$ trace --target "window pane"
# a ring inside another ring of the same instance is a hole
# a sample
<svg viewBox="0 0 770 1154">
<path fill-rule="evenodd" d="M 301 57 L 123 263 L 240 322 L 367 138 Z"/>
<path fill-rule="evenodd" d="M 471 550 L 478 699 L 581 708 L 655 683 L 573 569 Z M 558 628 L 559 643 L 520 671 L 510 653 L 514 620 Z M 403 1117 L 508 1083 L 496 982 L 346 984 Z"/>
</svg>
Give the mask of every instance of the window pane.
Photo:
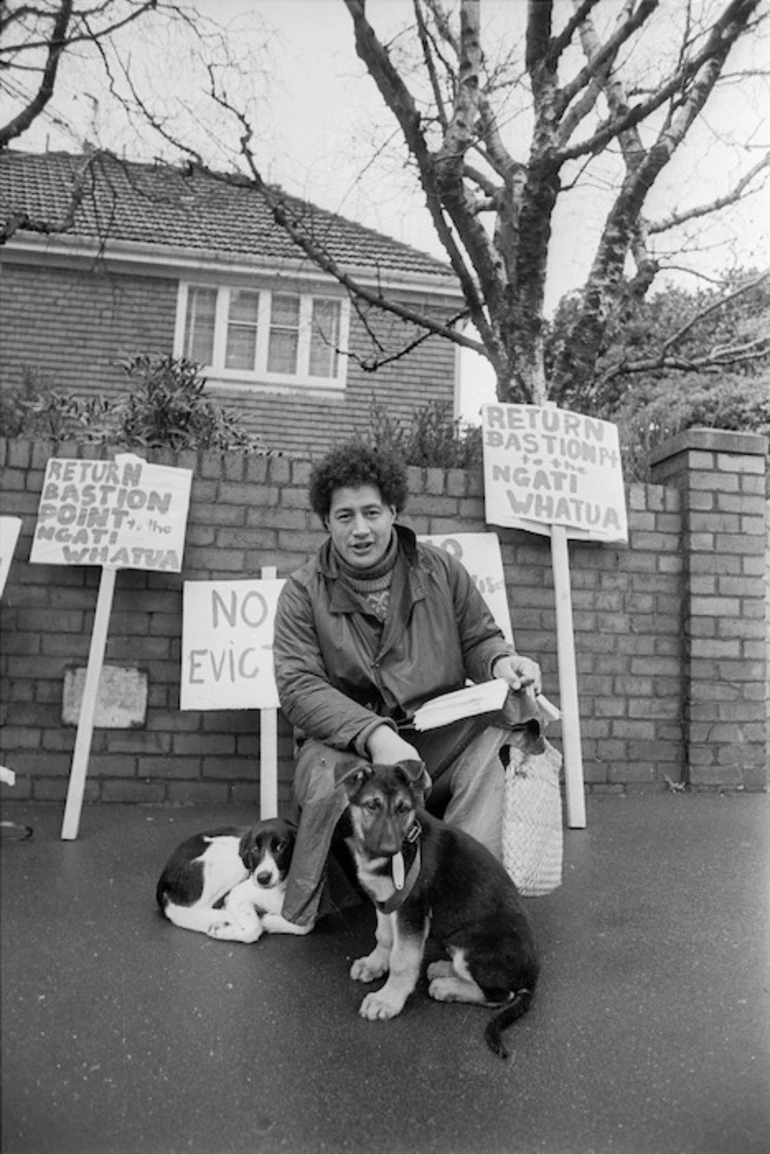
<svg viewBox="0 0 770 1154">
<path fill-rule="evenodd" d="M 228 333 L 225 360 L 225 368 L 253 371 L 255 367 L 256 345 L 256 330 L 249 330 L 248 328 L 230 327 Z"/>
<path fill-rule="evenodd" d="M 298 296 L 285 294 L 273 294 L 272 298 L 271 315 L 272 324 L 276 326 L 282 326 L 297 327 L 299 322 L 299 308 L 300 302 Z"/>
<path fill-rule="evenodd" d="M 268 370 L 277 373 L 296 374 L 298 338 L 298 333 L 289 332 L 271 329 L 271 333 L 268 360 Z"/>
<path fill-rule="evenodd" d="M 313 299 L 309 371 L 311 375 L 328 378 L 337 376 L 340 312 L 340 301 Z"/>
<path fill-rule="evenodd" d="M 259 293 L 245 290 L 233 290 L 230 295 L 229 319 L 231 323 L 242 323 L 256 326 L 258 318 L 259 298 Z"/>
<path fill-rule="evenodd" d="M 273 294 L 271 304 L 271 322 L 267 371 L 288 374 L 297 374 L 297 355 L 299 331 L 299 296 L 283 294 Z"/>
<path fill-rule="evenodd" d="M 189 287 L 188 292 L 184 344 L 184 354 L 188 359 L 206 365 L 212 364 L 217 289 Z"/>
<path fill-rule="evenodd" d="M 230 300 L 225 361 L 225 367 L 253 371 L 255 367 L 259 297 L 258 293 L 232 290 Z"/>
</svg>

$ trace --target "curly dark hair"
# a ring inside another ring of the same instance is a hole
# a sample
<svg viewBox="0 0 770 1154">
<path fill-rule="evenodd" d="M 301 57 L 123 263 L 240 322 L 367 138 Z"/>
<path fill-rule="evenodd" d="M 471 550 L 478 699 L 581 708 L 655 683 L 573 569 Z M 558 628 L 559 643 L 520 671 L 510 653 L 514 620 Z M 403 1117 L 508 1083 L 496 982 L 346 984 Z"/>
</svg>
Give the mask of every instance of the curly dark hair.
<svg viewBox="0 0 770 1154">
<path fill-rule="evenodd" d="M 405 465 L 392 453 L 386 450 L 376 449 L 362 441 L 351 441 L 333 448 L 311 471 L 309 487 L 310 506 L 324 523 L 329 515 L 333 493 L 337 488 L 370 485 L 378 489 L 384 503 L 395 507 L 397 514 L 405 507 L 408 496 L 407 474 Z"/>
</svg>

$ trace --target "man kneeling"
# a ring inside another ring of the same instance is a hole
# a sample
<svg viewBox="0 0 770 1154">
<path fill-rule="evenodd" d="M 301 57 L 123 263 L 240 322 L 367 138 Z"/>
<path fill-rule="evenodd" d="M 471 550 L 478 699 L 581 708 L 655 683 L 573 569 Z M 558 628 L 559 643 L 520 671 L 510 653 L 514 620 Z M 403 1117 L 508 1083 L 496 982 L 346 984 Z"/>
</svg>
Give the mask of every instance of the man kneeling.
<svg viewBox="0 0 770 1154">
<path fill-rule="evenodd" d="M 381 766 L 409 760 L 423 760 L 434 784 L 429 805 L 442 811 L 444 820 L 474 836 L 501 858 L 504 769 L 511 743 L 542 749 L 538 708 L 533 695 L 540 691 L 541 671 L 534 661 L 518 654 L 508 644 L 464 566 L 447 552 L 417 541 L 413 532 L 396 521 L 408 497 L 407 470 L 394 455 L 355 442 L 332 450 L 311 472 L 309 502 L 330 535 L 317 555 L 287 579 L 278 602 L 274 646 L 276 678 L 282 710 L 295 728 L 298 748 L 293 793 L 299 814 L 298 834 L 282 916 L 297 929 L 310 930 L 319 914 L 328 855 L 335 827 L 348 804 L 342 778 L 362 757 Z M 472 717 L 438 729 L 418 733 L 411 724 L 416 710 L 429 699 L 462 688 L 468 680 L 480 682 L 502 677 L 510 688 L 504 707 L 498 713 Z"/>
</svg>

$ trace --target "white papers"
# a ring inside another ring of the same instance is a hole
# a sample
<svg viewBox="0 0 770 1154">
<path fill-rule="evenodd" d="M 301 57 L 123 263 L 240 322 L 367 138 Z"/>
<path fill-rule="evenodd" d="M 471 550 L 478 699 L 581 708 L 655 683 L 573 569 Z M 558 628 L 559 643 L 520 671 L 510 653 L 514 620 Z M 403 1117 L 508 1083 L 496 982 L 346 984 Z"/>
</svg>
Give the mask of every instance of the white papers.
<svg viewBox="0 0 770 1154">
<path fill-rule="evenodd" d="M 416 730 L 423 731 L 443 726 L 464 718 L 489 712 L 494 712 L 502 708 L 508 692 L 508 684 L 504 679 L 499 678 L 483 683 L 470 685 L 462 689 L 442 695 L 427 702 L 416 711 L 414 718 L 414 726 Z"/>
</svg>

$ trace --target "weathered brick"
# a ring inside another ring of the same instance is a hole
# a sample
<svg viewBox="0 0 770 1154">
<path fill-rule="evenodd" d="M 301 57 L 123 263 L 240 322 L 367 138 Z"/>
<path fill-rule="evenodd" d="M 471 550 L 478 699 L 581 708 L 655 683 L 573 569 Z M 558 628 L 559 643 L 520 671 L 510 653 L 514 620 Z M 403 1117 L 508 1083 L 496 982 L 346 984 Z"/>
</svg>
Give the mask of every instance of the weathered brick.
<svg viewBox="0 0 770 1154">
<path fill-rule="evenodd" d="M 291 477 L 292 463 L 287 457 L 273 457 L 269 459 L 269 475 L 272 483 L 281 486 L 287 485 L 291 483 Z"/>
<path fill-rule="evenodd" d="M 735 616 L 740 613 L 741 603 L 740 598 L 722 597 L 705 597 L 693 596 L 690 607 L 692 615 L 701 616 L 709 616 L 720 617 Z"/>
<path fill-rule="evenodd" d="M 201 759 L 193 756 L 163 756 L 159 757 L 139 756 L 137 763 L 137 773 L 139 777 L 148 779 L 186 779 L 195 780 L 201 778 Z"/>
<path fill-rule="evenodd" d="M 739 479 L 737 475 L 720 474 L 715 487 L 715 474 L 711 471 L 691 473 L 689 480 L 689 487 L 693 490 L 699 489 L 713 491 L 716 486 L 723 492 L 738 492 L 740 487 Z"/>
<path fill-rule="evenodd" d="M 105 802 L 122 803 L 160 803 L 166 800 L 167 792 L 167 785 L 165 781 L 132 780 L 124 779 L 106 779 L 101 786 L 101 800 Z"/>
<path fill-rule="evenodd" d="M 692 657 L 717 659 L 722 658 L 739 658 L 741 654 L 740 642 L 736 640 L 718 640 L 710 638 L 692 638 L 690 649 Z"/>
<path fill-rule="evenodd" d="M 764 475 L 765 469 L 765 464 L 760 456 L 747 456 L 746 455 L 717 453 L 717 467 L 720 472 L 737 473 L 747 473 L 757 475 Z"/>
<path fill-rule="evenodd" d="M 619 781 L 626 785 L 641 784 L 652 784 L 655 780 L 655 767 L 651 762 L 644 760 L 635 760 L 633 752 L 633 742 L 627 760 L 621 765 L 615 765 L 609 768 L 608 778 L 611 783 Z"/>
<path fill-rule="evenodd" d="M 715 541 L 715 546 L 720 553 L 740 555 L 752 554 L 762 556 L 765 551 L 765 535 L 760 533 L 750 534 L 741 533 L 736 535 L 718 534 Z"/>
<path fill-rule="evenodd" d="M 205 806 L 226 804 L 230 799 L 227 783 L 219 782 L 179 781 L 169 781 L 166 800 L 171 804 Z"/>
<path fill-rule="evenodd" d="M 645 741 L 655 740 L 656 732 L 656 724 L 654 720 L 629 720 L 620 719 L 612 721 L 611 726 L 612 737 L 622 738 L 628 741 Z"/>
<path fill-rule="evenodd" d="M 64 801 L 67 795 L 68 786 L 66 780 L 49 777 L 39 777 L 32 782 L 32 795 L 35 800 L 44 801 Z M 84 792 L 84 800 L 86 804 L 96 801 L 100 795 L 100 783 L 92 779 L 86 781 Z"/>
</svg>

